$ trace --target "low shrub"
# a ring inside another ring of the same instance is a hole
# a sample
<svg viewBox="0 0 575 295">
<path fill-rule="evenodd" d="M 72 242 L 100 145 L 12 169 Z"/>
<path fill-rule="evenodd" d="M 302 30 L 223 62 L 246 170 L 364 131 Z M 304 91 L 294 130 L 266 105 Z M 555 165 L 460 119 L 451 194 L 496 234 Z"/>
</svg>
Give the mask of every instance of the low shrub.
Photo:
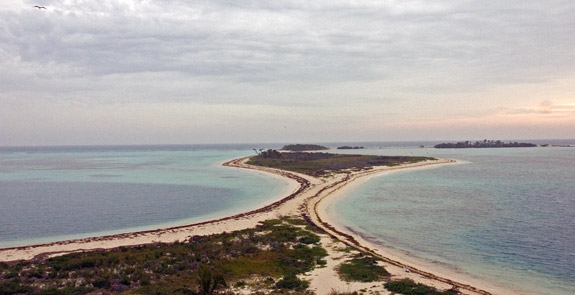
<svg viewBox="0 0 575 295">
<path fill-rule="evenodd" d="M 390 275 L 389 274 L 384 267 L 378 265 L 377 261 L 374 257 L 370 256 L 365 256 L 361 255 L 356 257 L 349 261 L 341 264 L 338 268 L 338 271 L 343 280 L 348 281 L 369 282 L 378 281 Z"/>
<path fill-rule="evenodd" d="M 281 279 L 276 283 L 276 287 L 282 289 L 288 289 L 292 290 L 301 291 L 307 289 L 309 285 L 309 282 L 300 279 L 294 274 L 287 274 Z"/>
<path fill-rule="evenodd" d="M 407 295 L 452 295 L 461 294 L 454 288 L 444 291 L 440 291 L 432 287 L 419 283 L 415 283 L 414 281 L 407 279 L 402 279 L 404 280 L 399 280 L 388 282 L 384 285 L 386 289 L 392 292 Z"/>
</svg>

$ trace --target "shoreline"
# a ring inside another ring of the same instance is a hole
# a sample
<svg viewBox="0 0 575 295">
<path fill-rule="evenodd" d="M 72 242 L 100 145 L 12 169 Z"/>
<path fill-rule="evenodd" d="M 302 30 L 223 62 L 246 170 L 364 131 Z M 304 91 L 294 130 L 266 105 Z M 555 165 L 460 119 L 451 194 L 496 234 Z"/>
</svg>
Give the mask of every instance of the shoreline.
<svg viewBox="0 0 575 295">
<path fill-rule="evenodd" d="M 261 209 L 275 202 L 280 201 L 293 192 L 299 187 L 298 183 L 289 178 L 284 177 L 274 173 L 273 174 L 252 169 L 244 169 L 242 173 L 249 173 L 266 178 L 272 178 L 278 180 L 283 188 L 267 200 L 238 208 L 230 209 L 217 213 L 206 214 L 206 216 L 187 218 L 176 221 L 168 221 L 155 224 L 139 226 L 128 227 L 121 229 L 106 230 L 84 234 L 70 234 L 58 235 L 54 240 L 50 237 L 44 238 L 32 238 L 23 240 L 30 242 L 16 245 L 3 245 L 0 242 L 0 251 L 10 249 L 18 249 L 49 245 L 66 242 L 75 241 L 79 241 L 104 237 L 110 237 L 121 236 L 140 233 L 146 233 L 167 230 L 219 221 Z M 213 165 L 224 169 L 228 169 L 225 164 L 235 159 L 231 158 L 227 160 L 218 162 Z M 0 261 L 4 261 L 2 259 L 0 253 Z"/>
<path fill-rule="evenodd" d="M 411 171 L 419 169 L 433 169 L 444 165 L 463 164 L 459 161 L 440 159 L 440 162 L 410 166 L 402 166 L 397 169 L 393 167 L 382 167 L 372 172 L 356 174 L 343 181 L 341 185 L 335 186 L 328 192 L 318 196 L 316 201 L 310 204 L 308 210 L 327 232 L 345 243 L 377 256 L 386 262 L 385 268 L 394 276 L 411 279 L 438 288 L 445 288 L 449 286 L 457 286 L 463 294 L 522 294 L 521 291 L 508 289 L 474 277 L 450 268 L 445 265 L 436 264 L 417 257 L 413 258 L 409 254 L 398 249 L 376 243 L 369 238 L 341 223 L 334 215 L 329 212 L 328 207 L 341 198 L 348 192 L 375 177 L 382 177 L 399 170 L 407 169 Z"/>
<path fill-rule="evenodd" d="M 290 194 L 285 197 L 271 198 L 277 201 L 259 206 L 255 209 L 219 218 L 188 224 L 156 229 L 75 239 L 31 245 L 3 248 L 0 249 L 0 262 L 10 262 L 22 260 L 30 260 L 50 256 L 64 255 L 70 253 L 102 249 L 112 249 L 124 246 L 136 246 L 146 244 L 182 241 L 193 235 L 208 235 L 254 227 L 261 221 L 279 216 L 282 212 L 276 212 L 277 208 L 292 200 L 308 188 L 310 184 L 305 178 L 278 170 L 273 172 L 268 169 L 258 169 L 250 168 L 242 163 L 250 157 L 244 157 L 225 162 L 220 165 L 224 166 L 256 170 L 271 173 L 291 183 L 283 192 Z M 291 193 L 286 192 L 291 189 Z"/>
<path fill-rule="evenodd" d="M 0 261 L 6 262 L 56 256 L 70 253 L 102 249 L 111 249 L 125 246 L 182 241 L 192 236 L 216 234 L 254 227 L 262 221 L 283 216 L 299 215 L 312 224 L 322 229 L 334 239 L 372 254 L 383 260 L 386 268 L 394 278 L 410 278 L 417 282 L 444 289 L 454 286 L 458 287 L 463 294 L 508 294 L 504 291 L 478 281 L 471 281 L 452 272 L 444 272 L 432 266 L 423 265 L 418 261 L 412 261 L 368 241 L 356 233 L 352 232 L 328 216 L 324 207 L 344 192 L 362 183 L 370 178 L 405 169 L 419 169 L 439 165 L 456 163 L 452 160 L 443 159 L 391 167 L 375 167 L 371 169 L 340 174 L 327 178 L 317 178 L 288 171 L 245 164 L 249 156 L 224 162 L 223 166 L 254 170 L 275 175 L 294 184 L 291 194 L 272 203 L 250 211 L 212 220 L 186 225 L 136 232 L 80 239 L 35 245 L 0 249 Z M 336 275 L 335 280 L 339 279 Z"/>
</svg>

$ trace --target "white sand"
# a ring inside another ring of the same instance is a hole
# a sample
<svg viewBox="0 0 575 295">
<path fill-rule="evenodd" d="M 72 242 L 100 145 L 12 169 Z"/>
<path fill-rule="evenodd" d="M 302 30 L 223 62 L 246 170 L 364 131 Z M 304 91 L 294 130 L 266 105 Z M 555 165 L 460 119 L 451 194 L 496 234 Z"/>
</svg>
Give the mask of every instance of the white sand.
<svg viewBox="0 0 575 295">
<path fill-rule="evenodd" d="M 247 157 L 223 163 L 226 166 L 250 169 L 273 174 L 289 180 L 291 184 L 287 195 L 280 201 L 264 206 L 260 209 L 216 220 L 184 226 L 140 232 L 82 239 L 23 247 L 0 249 L 0 261 L 28 260 L 38 256 L 55 255 L 98 249 L 104 249 L 161 242 L 185 241 L 190 236 L 215 234 L 255 227 L 261 221 L 286 216 L 305 216 L 337 239 L 326 237 L 322 238 L 322 244 L 330 255 L 327 266 L 323 268 L 318 268 L 305 277 L 311 280 L 311 287 L 318 294 L 327 294 L 333 290 L 344 292 L 366 289 L 388 294 L 381 283 L 346 283 L 339 279 L 334 268 L 346 258 L 336 249 L 345 243 L 369 252 L 387 261 L 384 265 L 394 278 L 408 278 L 446 290 L 456 284 L 464 294 L 517 294 L 515 292 L 496 287 L 477 280 L 473 280 L 455 272 L 447 270 L 406 257 L 374 244 L 353 233 L 349 232 L 324 210 L 328 202 L 340 196 L 343 191 L 361 183 L 370 177 L 404 169 L 424 168 L 433 165 L 453 163 L 454 161 L 441 159 L 437 161 L 412 164 L 395 167 L 375 167 L 374 169 L 351 172 L 347 179 L 345 173 L 326 178 L 316 178 L 309 176 L 275 169 L 253 166 L 245 164 Z M 410 273 L 405 272 L 405 268 L 410 268 Z"/>
</svg>

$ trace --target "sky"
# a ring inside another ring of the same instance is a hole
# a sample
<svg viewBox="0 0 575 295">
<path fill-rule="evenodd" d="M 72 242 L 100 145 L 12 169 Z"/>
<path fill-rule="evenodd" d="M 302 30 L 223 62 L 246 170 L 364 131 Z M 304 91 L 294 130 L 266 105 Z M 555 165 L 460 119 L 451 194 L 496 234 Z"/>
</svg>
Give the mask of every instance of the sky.
<svg viewBox="0 0 575 295">
<path fill-rule="evenodd" d="M 0 7 L 0 146 L 40 145 L 149 144 L 247 143 L 308 143 L 327 142 L 510 139 L 575 139 L 575 0 L 549 0 L 455 1 L 413 0 L 346 1 L 340 0 L 294 1 L 222 0 L 5 0 Z"/>
</svg>

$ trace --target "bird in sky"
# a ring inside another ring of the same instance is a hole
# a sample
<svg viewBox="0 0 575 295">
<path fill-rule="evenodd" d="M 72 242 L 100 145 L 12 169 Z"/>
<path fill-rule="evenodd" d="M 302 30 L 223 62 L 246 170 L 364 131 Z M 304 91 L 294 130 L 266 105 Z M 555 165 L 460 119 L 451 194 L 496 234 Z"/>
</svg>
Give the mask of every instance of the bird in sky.
<svg viewBox="0 0 575 295">
<path fill-rule="evenodd" d="M 42 6 L 41 6 L 35 5 L 37 6 L 33 6 L 39 9 L 46 9 L 46 7 Z"/>
</svg>

